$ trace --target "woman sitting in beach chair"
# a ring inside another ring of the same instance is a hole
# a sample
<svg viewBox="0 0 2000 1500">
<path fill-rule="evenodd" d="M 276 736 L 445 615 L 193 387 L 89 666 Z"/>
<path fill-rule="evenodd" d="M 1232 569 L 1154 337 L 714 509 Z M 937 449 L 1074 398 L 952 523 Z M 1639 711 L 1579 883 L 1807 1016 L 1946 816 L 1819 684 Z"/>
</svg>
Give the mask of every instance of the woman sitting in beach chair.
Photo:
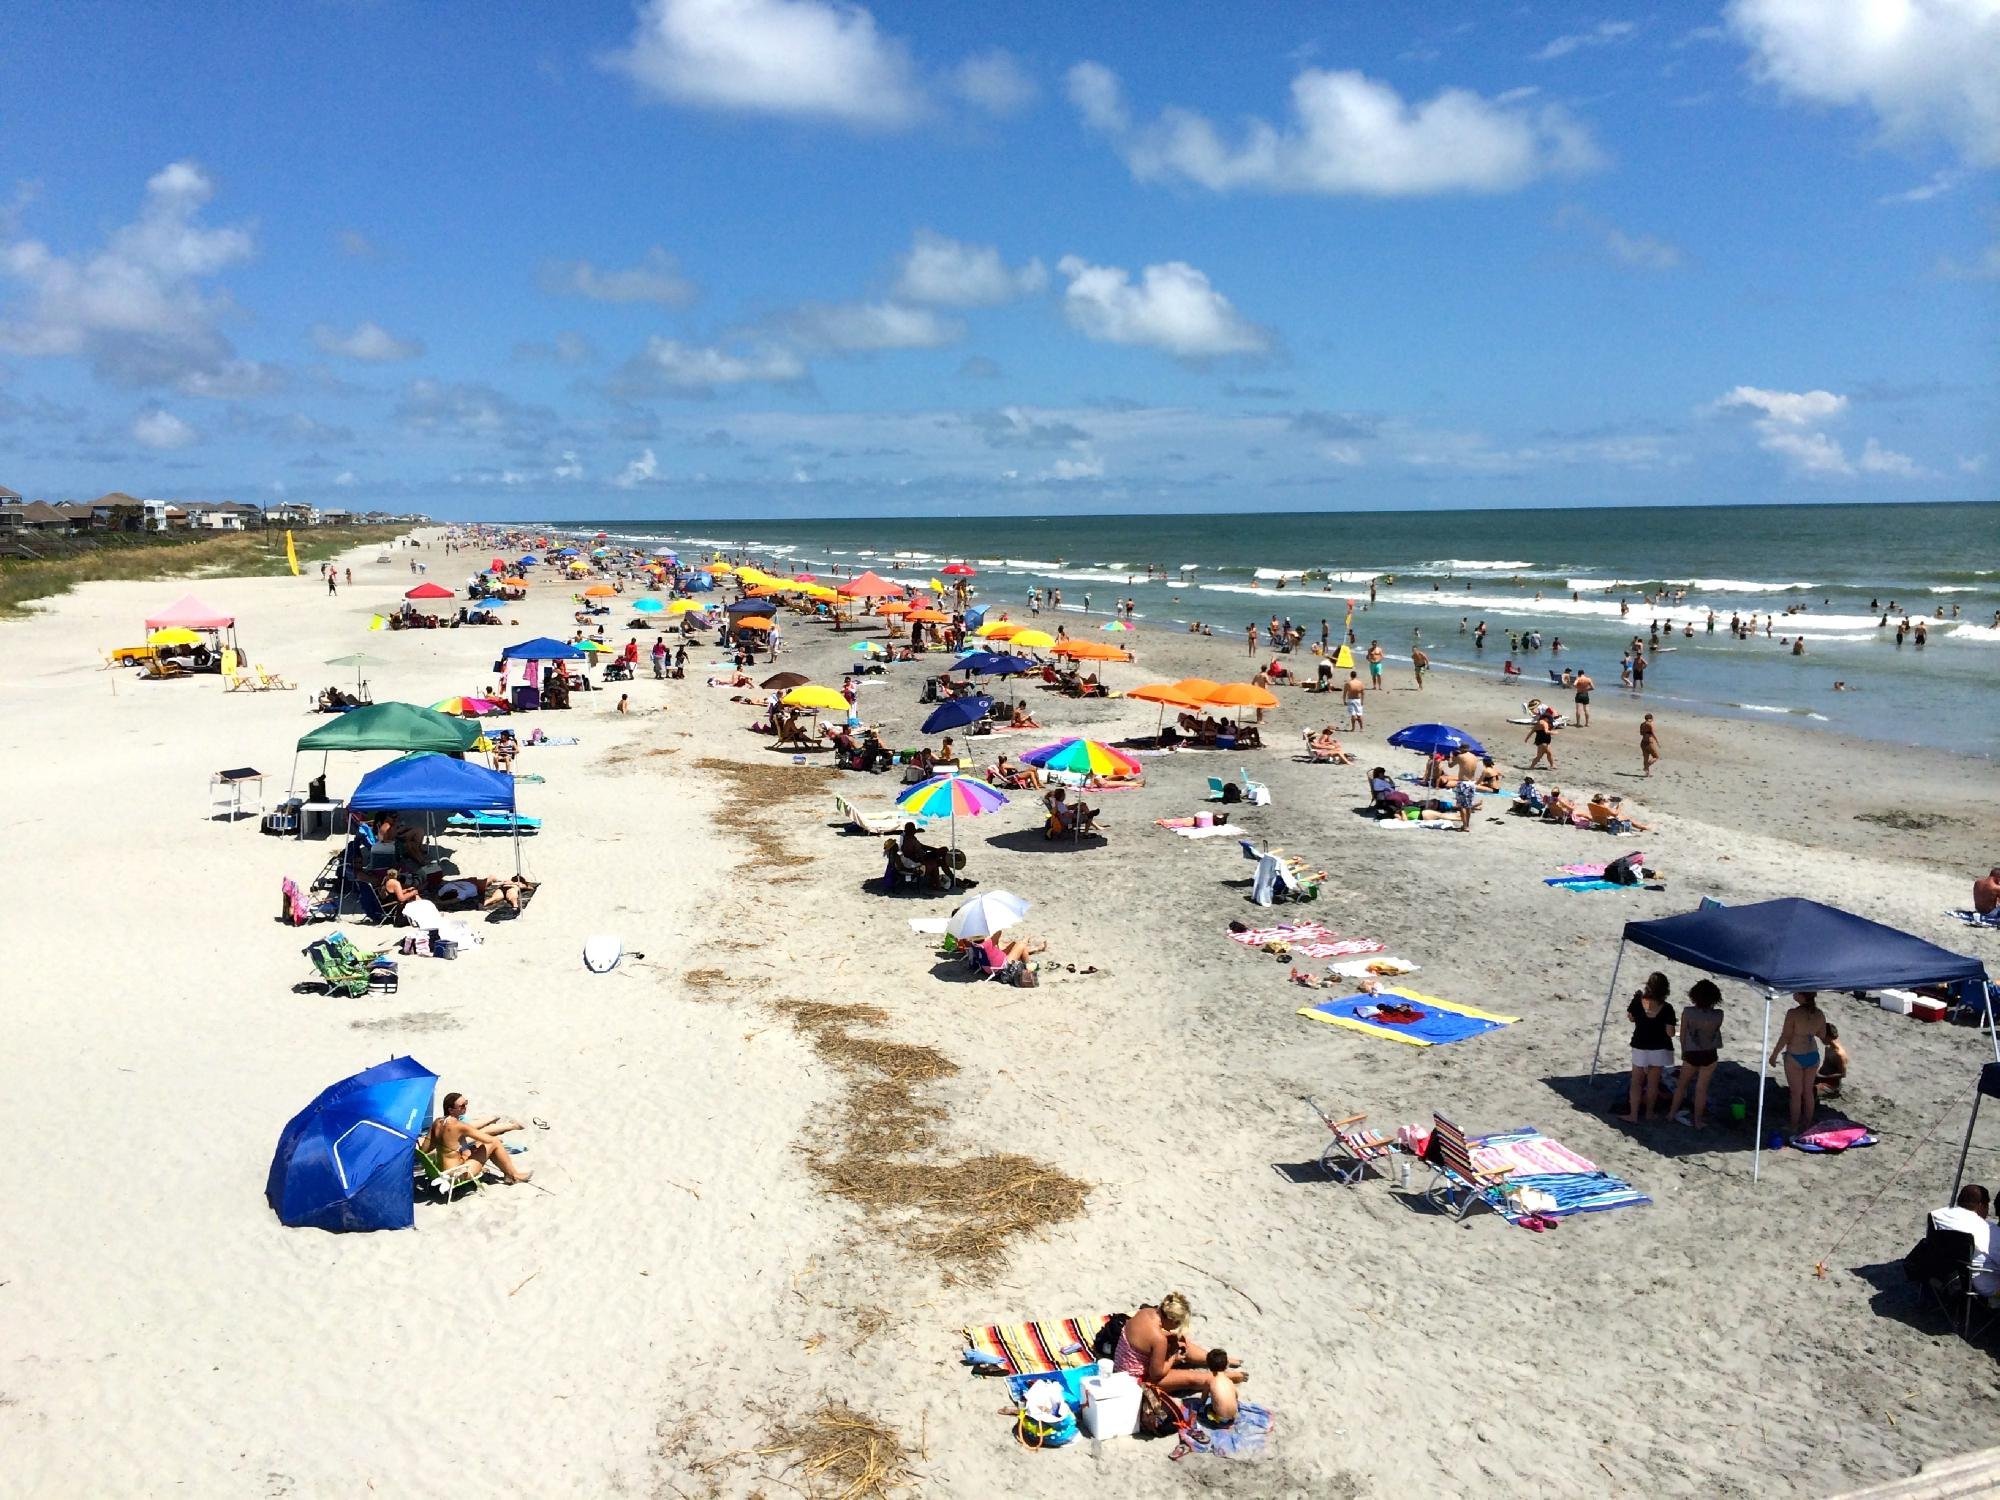
<svg viewBox="0 0 2000 1500">
<path fill-rule="evenodd" d="M 1317 732 L 1305 731 L 1306 757 L 1310 763 L 1354 764 L 1357 758 L 1351 753 L 1346 751 L 1331 725 L 1327 725 Z"/>
<path fill-rule="evenodd" d="M 1044 830 L 1045 838 L 1052 840 L 1062 837 L 1078 838 L 1085 834 L 1101 834 L 1097 821 L 1098 812 L 1080 800 L 1071 803 L 1065 787 L 1057 786 L 1043 799 L 1048 815 Z"/>
<path fill-rule="evenodd" d="M 1547 794 L 1537 785 L 1532 777 L 1526 777 L 1521 784 L 1510 810 L 1517 814 L 1540 817 L 1544 814 L 1547 804 Z"/>
<path fill-rule="evenodd" d="M 1003 940 L 995 934 L 968 944 L 965 949 L 968 964 L 979 977 L 1016 985 L 1031 985 L 1037 983 L 1030 959 L 1046 950 L 1048 943 L 1024 938 Z"/>
<path fill-rule="evenodd" d="M 1622 798 L 1600 792 L 1593 794 L 1586 808 L 1586 813 L 1595 828 L 1601 831 L 1616 834 L 1651 831 L 1651 826 L 1638 822 L 1625 812 Z"/>
<path fill-rule="evenodd" d="M 1369 774 L 1369 785 L 1372 810 L 1380 817 L 1399 817 L 1412 803 L 1411 796 L 1397 788 L 1384 767 L 1376 766 Z"/>
<path fill-rule="evenodd" d="M 454 1092 L 446 1094 L 441 1113 L 426 1131 L 422 1144 L 448 1172 L 461 1169 L 466 1176 L 477 1177 L 489 1168 L 496 1170 L 510 1183 L 527 1183 L 532 1175 L 516 1165 L 501 1136 L 522 1130 L 520 1122 L 496 1116 L 474 1125 L 465 1120 L 468 1102 L 462 1093 Z"/>
<path fill-rule="evenodd" d="M 995 763 L 985 769 L 985 778 L 992 784 L 1006 790 L 1042 789 L 1044 784 L 1039 772 L 1034 766 L 1012 762 L 1003 751 L 996 755 Z"/>
<path fill-rule="evenodd" d="M 1014 706 L 1008 727 L 1019 729 L 1043 727 L 1033 718 L 1026 700 L 1019 700 Z"/>
</svg>

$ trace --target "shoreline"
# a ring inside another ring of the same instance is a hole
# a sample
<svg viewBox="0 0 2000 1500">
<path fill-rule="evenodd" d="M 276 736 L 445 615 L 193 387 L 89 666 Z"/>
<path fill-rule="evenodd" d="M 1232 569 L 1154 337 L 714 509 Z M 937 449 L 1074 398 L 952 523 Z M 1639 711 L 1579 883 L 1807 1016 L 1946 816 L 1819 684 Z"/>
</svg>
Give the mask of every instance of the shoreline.
<svg viewBox="0 0 2000 1500">
<path fill-rule="evenodd" d="M 201 780 L 217 765 L 283 767 L 324 660 L 366 646 L 378 701 L 473 691 L 505 642 L 573 630 L 562 589 L 531 590 L 510 628 L 363 634 L 366 617 L 408 582 L 366 554 L 336 601 L 289 577 L 205 585 L 300 693 L 225 696 L 213 680 L 148 685 L 96 670 L 86 643 L 159 602 L 148 585 L 93 583 L 0 630 L 22 868 L 105 866 L 92 920 L 118 941 L 31 952 L 0 1035 L 23 1080 L 9 1303 L 21 1335 L 0 1427 L 30 1495 L 199 1487 L 226 1496 L 459 1483 L 483 1492 L 747 1492 L 796 1482 L 842 1410 L 858 1412 L 925 1493 L 1183 1495 L 1189 1480 L 1156 1443 L 1029 1453 L 995 1414 L 999 1390 L 956 1367 L 959 1327 L 1123 1309 L 1177 1287 L 1195 1300 L 1197 1336 L 1240 1354 L 1279 1423 L 1275 1452 L 1234 1487 L 1386 1497 L 1462 1489 L 1468 1450 L 1486 1481 L 1678 1494 L 1746 1486 L 1741 1455 L 1756 1446 L 1759 1491 L 1819 1495 L 1909 1473 L 2000 1413 L 1986 1355 L 1907 1320 L 1895 1265 L 1948 1180 L 1984 1038 L 1841 1000 L 1833 1014 L 1857 1059 L 1847 1107 L 1886 1137 L 1883 1151 L 1770 1155 L 1753 1189 L 1746 1130 L 1618 1125 L 1583 1079 L 1622 922 L 1720 900 L 1810 894 L 1972 953 L 1992 940 L 1942 920 L 2000 840 L 1985 760 L 1673 712 L 1656 778 L 1639 780 L 1633 706 L 1599 694 L 1599 727 L 1558 738 L 1559 785 L 1621 791 L 1658 830 L 1638 838 L 1669 890 L 1575 895 L 1540 883 L 1561 861 L 1620 853 L 1628 842 L 1482 813 L 1471 836 L 1382 829 L 1354 815 L 1361 779 L 1401 722 L 1438 718 L 1472 729 L 1519 780 L 1518 693 L 1440 673 L 1420 693 L 1392 666 L 1352 768 L 1301 764 L 1292 750 L 1335 702 L 1284 688 L 1261 751 L 1146 757 L 1146 787 L 1104 797 L 1108 845 L 1045 845 L 1030 795 L 956 829 L 978 891 L 1016 890 L 1057 966 L 1035 990 L 964 982 L 907 923 L 951 911 L 951 899 L 875 894 L 880 842 L 832 827 L 832 793 L 881 809 L 896 780 L 792 766 L 690 652 L 688 679 L 579 694 L 571 712 L 520 717 L 580 743 L 522 752 L 534 902 L 453 964 L 404 958 L 400 993 L 347 1002 L 294 993 L 306 933 L 270 921 L 279 876 L 309 876 L 331 847 L 199 820 Z M 260 1192 L 278 1127 L 317 1088 L 392 1051 L 411 1051 L 482 1109 L 548 1118 L 525 1160 L 540 1185 L 419 1206 L 415 1233 L 333 1236 L 278 1227 Z M 1454 1226 L 1375 1179 L 1348 1189 L 1302 1174 L 1326 1138 L 1304 1095 L 1389 1130 L 1440 1109 L 1474 1132 L 1531 1123 L 1647 1192 L 1652 1204 L 1522 1234 L 1486 1212 Z M 1398 1047 L 1305 1019 L 1285 964 L 1226 940 L 1225 923 L 1310 916 L 1422 964 L 1414 989 L 1524 1018 L 1458 1047 Z M 1313 908 L 1258 910 L 1234 839 L 1181 840 L 1152 821 L 1200 809 L 1204 778 L 1247 770 L 1272 786 L 1272 805 L 1229 809 L 1245 835 L 1301 853 L 1330 872 Z M 508 1380 L 508 1418 L 525 1440 L 439 1450 L 409 1398 L 450 1367 Z M 1044 1176 L 1079 1212 L 1029 1215 L 996 1258 L 935 1259 L 932 1190 L 988 1193 L 995 1224 Z M 1140 631 L 1137 664 L 1105 668 L 1110 685 L 1246 671 L 1243 643 Z M 152 1145 L 146 1172 L 107 1197 L 66 1156 L 80 1097 L 105 1129 Z M 1049 734 L 1149 735 L 1154 706 L 1026 692 Z M 866 680 L 861 705 L 895 745 L 919 743 L 921 662 Z M 795 625 L 778 666 L 836 683 L 858 636 Z M 1353 1392 L 1433 1390 L 1444 1368 L 1455 1396 L 1450 1424 L 1353 1404 Z M 29 881 L 16 914 L 26 932 L 74 922 L 74 891 Z M 1732 993 L 1723 1056 L 1738 1090 L 1758 1042 L 1752 1007 Z M 1829 1387 L 1897 1420 L 1801 1425 L 1796 1412 Z M 612 931 L 647 956 L 595 977 L 576 958 L 585 934 Z M 171 1400 L 188 1436 L 112 1443 Z M 481 874 L 510 855 L 463 838 L 453 856 Z M 976 762 L 1042 741 L 1019 733 L 971 742 Z M 339 792 L 382 757 L 343 756 L 329 774 Z M 205 1095 L 199 1131 L 159 1123 L 186 1119 L 191 1081 Z M 426 547 L 430 578 L 456 586 L 459 570 Z"/>
</svg>

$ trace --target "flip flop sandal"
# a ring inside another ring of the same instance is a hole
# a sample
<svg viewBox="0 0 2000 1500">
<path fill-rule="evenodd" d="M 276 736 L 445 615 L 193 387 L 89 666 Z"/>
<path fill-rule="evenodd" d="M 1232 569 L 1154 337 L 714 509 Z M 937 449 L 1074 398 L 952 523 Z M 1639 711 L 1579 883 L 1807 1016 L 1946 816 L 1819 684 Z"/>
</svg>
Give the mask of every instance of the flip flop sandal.
<svg viewBox="0 0 2000 1500">
<path fill-rule="evenodd" d="M 534 1128 L 545 1131 L 551 1128 L 548 1121 L 538 1116 L 532 1117 L 530 1123 Z"/>
</svg>

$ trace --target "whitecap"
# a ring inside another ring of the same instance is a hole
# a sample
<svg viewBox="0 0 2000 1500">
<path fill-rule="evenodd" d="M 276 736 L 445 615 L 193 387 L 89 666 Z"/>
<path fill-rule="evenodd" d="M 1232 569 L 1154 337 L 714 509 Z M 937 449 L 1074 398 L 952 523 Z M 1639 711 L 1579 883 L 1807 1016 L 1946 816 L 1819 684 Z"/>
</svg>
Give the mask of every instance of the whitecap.
<svg viewBox="0 0 2000 1500">
<path fill-rule="evenodd" d="M 1532 562 L 1524 560 L 1494 560 L 1442 559 L 1430 561 L 1426 566 L 1458 572 L 1495 572 L 1510 573 L 1534 567 Z"/>
</svg>

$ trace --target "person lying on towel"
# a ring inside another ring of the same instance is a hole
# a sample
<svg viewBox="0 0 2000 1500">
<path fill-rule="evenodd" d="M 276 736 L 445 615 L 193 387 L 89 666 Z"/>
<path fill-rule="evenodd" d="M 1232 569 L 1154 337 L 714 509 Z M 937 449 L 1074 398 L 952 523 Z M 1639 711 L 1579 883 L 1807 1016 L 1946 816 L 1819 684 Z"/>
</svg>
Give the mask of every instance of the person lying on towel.
<svg viewBox="0 0 2000 1500">
<path fill-rule="evenodd" d="M 496 909 L 504 905 L 518 914 L 540 883 L 520 878 L 488 878 L 460 875 L 446 876 L 434 871 L 425 894 L 442 910 Z"/>
</svg>

